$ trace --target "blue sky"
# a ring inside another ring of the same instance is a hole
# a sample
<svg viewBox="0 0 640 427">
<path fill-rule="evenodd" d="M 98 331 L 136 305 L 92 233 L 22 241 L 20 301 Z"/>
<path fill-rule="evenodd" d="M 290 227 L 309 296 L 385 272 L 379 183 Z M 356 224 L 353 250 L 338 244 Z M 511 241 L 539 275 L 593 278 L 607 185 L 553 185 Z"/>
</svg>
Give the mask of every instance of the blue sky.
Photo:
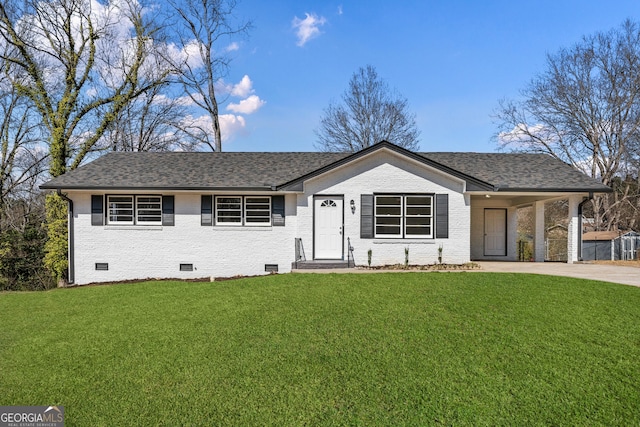
<svg viewBox="0 0 640 427">
<path fill-rule="evenodd" d="M 409 100 L 411 111 L 416 113 L 422 151 L 496 151 L 497 147 L 492 137 L 497 128 L 490 117 L 500 98 L 515 98 L 528 81 L 544 69 L 546 54 L 574 44 L 584 35 L 617 27 L 627 18 L 640 21 L 640 0 L 527 1 L 361 1 L 284 1 L 240 0 L 236 10 L 238 16 L 253 20 L 255 27 L 248 38 L 239 41 L 226 81 L 237 83 L 246 75 L 250 77 L 253 93 L 264 102 L 254 113 L 245 115 L 245 126 L 223 145 L 223 151 L 314 151 L 315 133 L 322 113 L 332 100 L 339 100 L 353 72 L 368 64 L 375 66 L 380 76 Z M 315 36 L 302 43 L 294 23 L 307 19 L 307 14 L 317 21 Z"/>
</svg>

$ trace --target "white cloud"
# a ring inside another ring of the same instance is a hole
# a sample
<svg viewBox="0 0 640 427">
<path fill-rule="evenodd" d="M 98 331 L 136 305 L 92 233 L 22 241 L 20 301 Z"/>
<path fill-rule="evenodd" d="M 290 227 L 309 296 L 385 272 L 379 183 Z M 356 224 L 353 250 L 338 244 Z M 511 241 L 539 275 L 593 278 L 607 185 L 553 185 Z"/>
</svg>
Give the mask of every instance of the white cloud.
<svg viewBox="0 0 640 427">
<path fill-rule="evenodd" d="M 193 69 L 201 67 L 203 63 L 199 50 L 199 43 L 195 39 L 190 41 L 184 46 L 181 48 L 172 43 L 166 46 L 168 54 L 174 62 L 179 62 L 177 63 L 185 62 Z"/>
<path fill-rule="evenodd" d="M 550 135 L 549 129 L 542 124 L 528 125 L 525 123 L 520 123 L 514 127 L 511 131 L 505 132 L 501 132 L 498 136 L 498 140 L 500 144 L 508 144 L 513 145 L 519 148 L 529 145 L 533 138 L 548 139 Z"/>
<path fill-rule="evenodd" d="M 267 102 L 262 100 L 256 95 L 252 95 L 247 98 L 242 100 L 238 104 L 232 103 L 227 106 L 227 110 L 237 113 L 242 114 L 251 114 L 255 112 Z"/>
<path fill-rule="evenodd" d="M 338 9 L 337 11 L 338 15 L 342 15 L 343 13 L 343 7 L 344 6 L 340 5 L 339 4 Z"/>
<path fill-rule="evenodd" d="M 237 136 L 245 132 L 246 122 L 244 117 L 231 114 L 223 114 L 218 117 L 221 130 L 222 139 L 223 143 L 233 140 Z M 210 140 L 213 141 L 212 121 L 210 115 L 204 115 L 196 117 L 188 116 L 183 119 L 182 125 L 186 128 L 193 132 L 205 132 L 210 135 Z"/>
<path fill-rule="evenodd" d="M 195 103 L 191 96 L 185 95 L 173 98 L 168 96 L 164 94 L 159 94 L 154 96 L 153 102 L 158 105 L 169 105 L 173 104 L 184 107 L 188 107 L 195 106 Z M 202 100 L 202 95 L 195 93 L 197 94 L 193 94 L 193 98 L 195 98 L 200 101 Z"/>
<path fill-rule="evenodd" d="M 246 124 L 244 117 L 230 114 L 219 115 L 219 120 L 220 124 L 223 142 L 227 142 L 232 139 L 236 136 L 244 132 Z"/>
<path fill-rule="evenodd" d="M 326 23 L 326 19 L 321 16 L 319 17 L 315 14 L 305 13 L 306 17 L 305 19 L 301 19 L 295 16 L 292 22 L 292 26 L 296 31 L 296 35 L 298 39 L 297 45 L 301 47 L 305 45 L 310 40 L 320 35 L 321 33 L 319 27 Z"/>
<path fill-rule="evenodd" d="M 232 42 L 231 44 L 227 46 L 225 50 L 228 52 L 236 51 L 239 50 L 240 47 L 238 43 L 236 42 Z"/>
<path fill-rule="evenodd" d="M 231 95 L 243 98 L 247 97 L 249 94 L 253 93 L 252 82 L 248 75 L 244 75 L 241 81 L 232 87 L 231 92 L 230 90 Z"/>
</svg>

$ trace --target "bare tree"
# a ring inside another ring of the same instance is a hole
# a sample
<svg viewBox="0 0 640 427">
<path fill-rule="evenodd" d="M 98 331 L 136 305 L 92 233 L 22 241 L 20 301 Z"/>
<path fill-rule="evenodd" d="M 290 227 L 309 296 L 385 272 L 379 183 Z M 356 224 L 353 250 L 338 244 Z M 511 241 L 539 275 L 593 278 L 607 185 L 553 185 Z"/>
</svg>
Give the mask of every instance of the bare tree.
<svg viewBox="0 0 640 427">
<path fill-rule="evenodd" d="M 548 153 L 608 185 L 612 184 L 615 176 L 628 173 L 627 169 L 636 165 L 640 132 L 640 30 L 637 23 L 626 21 L 619 28 L 585 37 L 572 47 L 547 56 L 546 70 L 531 81 L 522 92 L 520 100 L 502 100 L 496 114 L 499 130 L 497 136 L 500 145 L 519 151 Z M 624 196 L 620 200 L 610 196 L 601 196 L 594 200 L 595 221 L 601 229 L 615 228 L 619 220 L 619 208 L 628 202 Z"/>
<path fill-rule="evenodd" d="M 211 129 L 191 128 L 194 137 L 214 151 L 222 151 L 222 137 L 219 118 L 219 107 L 220 101 L 217 97 L 216 83 L 227 75 L 230 59 L 226 44 L 230 43 L 233 37 L 247 35 L 253 24 L 249 21 L 236 21 L 234 13 L 237 2 L 233 0 L 186 0 L 171 3 L 181 20 L 181 44 L 183 48 L 190 46 L 195 47 L 195 57 L 187 55 L 177 67 L 180 71 L 180 77 L 185 92 L 197 106 L 207 113 L 211 121 Z M 191 49 L 182 49 L 187 53 Z"/>
<path fill-rule="evenodd" d="M 375 67 L 368 65 L 354 73 L 349 83 L 349 88 L 342 94 L 342 103 L 330 103 L 329 107 L 324 110 L 324 115 L 321 120 L 320 127 L 316 132 L 318 139 L 316 146 L 320 151 L 356 152 L 381 141 L 385 140 L 410 150 L 416 151 L 419 147 L 419 135 L 414 114 L 408 112 L 409 107 L 408 100 L 390 89 L 387 83 L 379 77 Z"/>
<path fill-rule="evenodd" d="M 183 129 L 182 122 L 187 112 L 181 100 L 166 96 L 162 93 L 166 86 L 158 85 L 125 106 L 115 119 L 110 128 L 105 134 L 106 144 L 114 151 L 193 151 L 198 148 L 199 142 Z"/>
<path fill-rule="evenodd" d="M 10 219 L 12 201 L 19 200 L 29 200 L 35 189 L 38 181 L 46 167 L 46 160 L 47 154 L 43 143 L 41 122 L 35 109 L 25 96 L 20 95 L 4 72 L 0 77 L 0 232 L 8 227 L 22 227 L 22 222 L 16 223 Z"/>
<path fill-rule="evenodd" d="M 1 0 L 0 5 L 0 33 L 9 50 L 2 58 L 10 65 L 12 75 L 21 77 L 13 81 L 14 86 L 34 104 L 40 114 L 48 135 L 50 156 L 50 174 L 55 177 L 78 166 L 88 153 L 96 149 L 103 135 L 118 114 L 134 99 L 162 82 L 163 78 L 146 79 L 150 74 L 144 72 L 145 68 L 157 65 L 146 63 L 153 58 L 150 49 L 156 28 L 144 19 L 141 6 L 133 0 L 115 5 L 110 3 L 94 3 L 84 0 L 65 0 L 12 2 Z M 132 35 L 124 36 L 130 30 Z"/>
<path fill-rule="evenodd" d="M 16 91 L 30 100 L 39 114 L 48 139 L 49 173 L 55 177 L 77 167 L 91 152 L 102 148 L 103 136 L 118 116 L 131 101 L 164 81 L 170 71 L 150 72 L 150 70 L 161 70 L 153 52 L 153 38 L 160 30 L 146 19 L 141 5 L 134 0 L 111 2 L 93 2 L 89 0 L 26 0 L 22 2 L 0 0 L 0 36 L 6 50 L 0 52 Z M 47 213 L 48 235 L 46 264 L 59 280 L 64 277 L 66 269 L 66 205 L 58 196 L 50 195 L 47 199 Z"/>
</svg>

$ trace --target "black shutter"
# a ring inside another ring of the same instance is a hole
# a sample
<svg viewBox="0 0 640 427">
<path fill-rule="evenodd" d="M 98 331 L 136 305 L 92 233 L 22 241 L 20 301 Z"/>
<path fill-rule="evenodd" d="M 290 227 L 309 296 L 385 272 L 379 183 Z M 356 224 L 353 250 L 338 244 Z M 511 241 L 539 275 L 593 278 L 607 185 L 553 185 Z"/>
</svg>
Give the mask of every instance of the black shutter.
<svg viewBox="0 0 640 427">
<path fill-rule="evenodd" d="M 374 238 L 374 197 L 375 196 L 371 195 L 361 194 L 360 219 L 360 238 Z"/>
<path fill-rule="evenodd" d="M 285 226 L 285 199 L 284 195 L 278 195 L 276 196 L 272 196 L 271 200 L 272 208 L 272 226 Z"/>
<path fill-rule="evenodd" d="M 104 225 L 104 203 L 102 195 L 91 195 L 91 226 L 100 226 Z"/>
<path fill-rule="evenodd" d="M 201 195 L 201 226 L 210 226 L 213 224 L 212 197 L 211 195 Z"/>
<path fill-rule="evenodd" d="M 175 203 L 174 196 L 162 196 L 162 226 L 175 226 L 174 217 L 174 207 Z"/>
<path fill-rule="evenodd" d="M 448 238 L 449 236 L 448 230 L 449 226 L 448 215 L 448 194 L 436 194 L 436 219 L 435 238 Z"/>
</svg>

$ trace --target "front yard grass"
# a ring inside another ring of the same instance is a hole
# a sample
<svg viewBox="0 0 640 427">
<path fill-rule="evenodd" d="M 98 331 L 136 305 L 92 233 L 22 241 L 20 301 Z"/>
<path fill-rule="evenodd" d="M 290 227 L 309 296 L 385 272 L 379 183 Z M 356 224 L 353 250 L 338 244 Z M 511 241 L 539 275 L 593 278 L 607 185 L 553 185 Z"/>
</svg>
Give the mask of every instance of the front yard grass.
<svg viewBox="0 0 640 427">
<path fill-rule="evenodd" d="M 88 287 L 44 292 L 0 294 L 0 405 L 64 405 L 67 426 L 198 425 L 638 425 L 640 421 L 640 289 L 621 285 L 547 276 L 480 273 L 333 274 L 288 274 L 215 283 L 157 282 Z"/>
</svg>

